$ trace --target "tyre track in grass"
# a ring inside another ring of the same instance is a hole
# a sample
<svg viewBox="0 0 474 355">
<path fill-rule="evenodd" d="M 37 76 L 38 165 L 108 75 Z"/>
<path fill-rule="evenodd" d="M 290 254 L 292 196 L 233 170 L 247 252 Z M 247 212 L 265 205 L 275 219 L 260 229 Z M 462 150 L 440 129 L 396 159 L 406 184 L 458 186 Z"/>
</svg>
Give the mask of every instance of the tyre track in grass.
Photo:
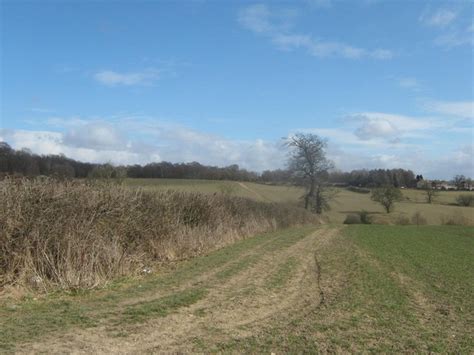
<svg viewBox="0 0 474 355">
<path fill-rule="evenodd" d="M 188 304 L 185 298 L 184 306 L 179 305 L 168 312 L 145 315 L 142 321 L 139 317 L 137 322 L 127 322 L 125 317 L 122 322 L 111 323 L 107 320 L 97 328 L 75 329 L 65 334 L 47 337 L 39 342 L 28 344 L 17 349 L 21 352 L 76 353 L 100 353 L 171 352 L 192 351 L 197 341 L 216 343 L 232 339 L 245 337 L 265 327 L 270 327 L 276 322 L 286 322 L 293 314 L 302 313 L 324 303 L 324 293 L 321 287 L 321 269 L 316 254 L 317 250 L 330 244 L 340 230 L 323 226 L 303 237 L 276 238 L 258 248 L 253 256 L 248 261 L 248 265 L 238 264 L 239 260 L 246 262 L 242 255 L 224 266 L 232 270 L 232 264 L 236 267 L 235 272 L 231 272 L 220 278 L 215 276 L 221 269 L 206 279 L 200 278 L 196 299 L 190 298 Z M 272 288 L 267 287 L 268 280 L 290 257 L 298 260 L 288 277 L 281 281 L 280 287 Z M 151 299 L 150 301 L 136 300 L 122 306 L 118 311 L 123 313 L 131 305 L 143 305 L 148 306 L 146 302 L 157 302 L 159 312 L 161 300 Z M 172 297 L 163 301 L 165 306 L 174 301 Z M 177 299 L 183 295 L 177 294 Z"/>
</svg>

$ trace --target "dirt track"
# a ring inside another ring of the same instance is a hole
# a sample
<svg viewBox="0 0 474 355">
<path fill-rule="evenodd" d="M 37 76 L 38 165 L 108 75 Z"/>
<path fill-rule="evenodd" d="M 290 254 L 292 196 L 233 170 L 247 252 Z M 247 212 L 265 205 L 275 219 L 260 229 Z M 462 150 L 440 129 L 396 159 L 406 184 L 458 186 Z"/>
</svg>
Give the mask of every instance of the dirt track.
<svg viewBox="0 0 474 355">
<path fill-rule="evenodd" d="M 197 341 L 216 343 L 248 336 L 263 328 L 286 322 L 294 315 L 304 313 L 308 308 L 315 309 L 324 299 L 324 286 L 321 282 L 324 278 L 318 264 L 318 252 L 329 245 L 339 230 L 324 227 L 288 245 L 275 247 L 270 240 L 258 248 L 243 253 L 229 265 L 214 272 L 201 275 L 197 280 L 199 287 L 205 287 L 208 291 L 204 297 L 188 307 L 179 308 L 164 317 L 156 317 L 140 323 L 119 325 L 122 336 L 118 337 L 110 332 L 111 320 L 104 321 L 98 327 L 85 329 L 74 329 L 65 334 L 53 335 L 17 350 L 21 352 L 92 353 L 175 352 L 192 352 Z M 123 306 L 149 302 L 164 295 L 160 293 L 139 299 L 127 299 Z M 176 290 L 170 290 L 171 296 Z"/>
</svg>

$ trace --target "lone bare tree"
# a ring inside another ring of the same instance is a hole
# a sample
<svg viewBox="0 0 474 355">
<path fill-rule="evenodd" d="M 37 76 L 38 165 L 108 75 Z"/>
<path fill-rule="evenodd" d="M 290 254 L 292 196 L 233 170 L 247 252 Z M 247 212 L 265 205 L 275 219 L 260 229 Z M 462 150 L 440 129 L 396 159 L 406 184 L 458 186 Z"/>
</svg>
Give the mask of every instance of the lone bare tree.
<svg viewBox="0 0 474 355">
<path fill-rule="evenodd" d="M 453 177 L 453 182 L 457 189 L 460 190 L 464 189 L 464 186 L 467 179 L 464 175 L 457 175 Z"/>
<path fill-rule="evenodd" d="M 371 198 L 372 200 L 380 203 L 384 208 L 387 213 L 390 213 L 394 208 L 395 202 L 402 200 L 403 196 L 399 189 L 392 186 L 385 186 L 372 190 Z"/>
<path fill-rule="evenodd" d="M 434 188 L 430 182 L 425 182 L 422 187 L 423 191 L 424 190 L 427 203 L 430 204 L 433 202 L 438 195 L 438 191 Z"/>
<path fill-rule="evenodd" d="M 298 133 L 286 140 L 286 145 L 291 148 L 290 156 L 288 162 L 288 166 L 295 184 L 305 187 L 306 191 L 304 197 L 305 205 L 305 209 L 310 209 L 319 214 L 329 209 L 329 202 L 334 195 L 333 191 L 327 186 L 328 170 L 333 167 L 332 162 L 327 159 L 325 151 L 327 144 L 325 140 L 314 134 L 308 134 Z"/>
</svg>

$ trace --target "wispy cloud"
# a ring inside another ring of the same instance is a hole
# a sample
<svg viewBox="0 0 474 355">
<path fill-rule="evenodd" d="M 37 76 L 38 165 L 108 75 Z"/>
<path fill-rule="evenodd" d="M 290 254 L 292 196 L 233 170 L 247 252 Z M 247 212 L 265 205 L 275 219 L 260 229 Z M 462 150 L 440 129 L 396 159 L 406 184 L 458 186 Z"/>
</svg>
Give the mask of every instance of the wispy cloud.
<svg viewBox="0 0 474 355">
<path fill-rule="evenodd" d="M 272 32 L 276 30 L 272 24 L 270 19 L 271 15 L 270 11 L 265 4 L 255 4 L 244 9 L 239 12 L 238 19 L 239 23 L 244 27 L 256 33 L 268 33 Z"/>
<path fill-rule="evenodd" d="M 426 26 L 437 28 L 440 31 L 433 41 L 435 45 L 448 49 L 460 46 L 467 45 L 474 46 L 474 35 L 473 37 L 474 25 L 472 22 L 472 17 L 469 17 L 470 24 L 466 25 L 466 17 L 462 15 L 460 8 L 456 9 L 440 8 L 434 10 L 428 8 L 419 16 L 419 21 Z"/>
<path fill-rule="evenodd" d="M 451 48 L 465 45 L 469 45 L 474 46 L 474 38 L 472 25 L 464 30 L 452 30 L 439 36 L 435 38 L 434 43 L 439 46 L 447 48 Z"/>
<path fill-rule="evenodd" d="M 458 13 L 452 9 L 440 8 L 433 11 L 431 10 L 425 10 L 421 15 L 419 19 L 420 22 L 428 26 L 440 27 L 444 27 L 450 24 L 458 17 Z"/>
<path fill-rule="evenodd" d="M 474 101 L 434 101 L 425 101 L 422 105 L 427 111 L 447 116 L 453 117 L 470 119 L 474 119 Z"/>
<path fill-rule="evenodd" d="M 326 57 L 337 56 L 350 59 L 371 58 L 380 60 L 389 59 L 393 57 L 392 51 L 385 49 L 378 48 L 374 49 L 367 49 L 355 46 L 339 41 L 333 41 L 314 37 L 308 34 L 302 34 L 288 30 L 291 26 L 289 25 L 290 19 L 294 17 L 294 13 L 286 11 L 287 17 L 284 13 L 272 11 L 269 7 L 263 4 L 254 4 L 243 9 L 239 12 L 238 21 L 241 26 L 259 35 L 267 37 L 278 49 L 288 51 L 299 49 L 304 49 L 309 54 L 316 57 Z"/>
<path fill-rule="evenodd" d="M 122 73 L 110 70 L 103 70 L 98 72 L 94 74 L 94 79 L 100 83 L 107 86 L 118 86 L 149 85 L 155 81 L 159 79 L 159 70 L 151 68 L 140 72 L 136 72 Z"/>
</svg>

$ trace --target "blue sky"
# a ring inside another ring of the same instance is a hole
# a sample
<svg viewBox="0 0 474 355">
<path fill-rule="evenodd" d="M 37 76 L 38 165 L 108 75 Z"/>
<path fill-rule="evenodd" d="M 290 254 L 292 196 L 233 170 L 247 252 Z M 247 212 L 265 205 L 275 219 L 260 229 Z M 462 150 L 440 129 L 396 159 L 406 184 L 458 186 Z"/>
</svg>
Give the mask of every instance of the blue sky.
<svg viewBox="0 0 474 355">
<path fill-rule="evenodd" d="M 216 1 L 30 1 L 3 1 L 1 5 L 1 105 L 0 138 L 16 148 L 26 147 L 39 154 L 62 153 L 78 160 L 127 164 L 164 160 L 175 161 L 195 161 L 216 165 L 238 164 L 243 167 L 259 171 L 285 166 L 285 153 L 280 139 L 299 131 L 315 133 L 329 140 L 328 154 L 339 169 L 403 167 L 433 178 L 449 178 L 458 173 L 474 176 L 473 139 L 474 102 L 473 89 L 474 5 L 471 1 L 443 2 L 362 0 L 358 1 L 315 0 L 286 2 Z"/>
</svg>

